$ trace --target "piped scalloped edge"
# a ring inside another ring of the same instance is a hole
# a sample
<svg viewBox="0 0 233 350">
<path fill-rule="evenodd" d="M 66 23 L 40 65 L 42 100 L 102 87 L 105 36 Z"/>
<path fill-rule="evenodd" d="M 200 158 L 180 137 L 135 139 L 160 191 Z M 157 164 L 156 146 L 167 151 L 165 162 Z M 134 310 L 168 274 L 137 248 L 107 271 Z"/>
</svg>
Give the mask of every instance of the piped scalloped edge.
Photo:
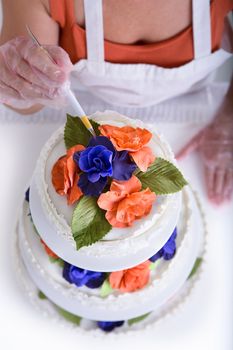
<svg viewBox="0 0 233 350">
<path fill-rule="evenodd" d="M 38 298 L 38 290 L 37 288 L 28 276 L 19 254 L 18 245 L 18 237 L 16 233 L 18 222 L 15 226 L 15 232 L 13 236 L 12 247 L 12 259 L 15 269 L 17 272 L 16 276 L 21 287 L 33 306 L 45 317 L 48 318 L 60 326 L 66 327 L 73 330 L 76 334 L 96 337 L 107 340 L 118 338 L 119 336 L 139 336 L 142 331 L 145 333 L 156 329 L 158 325 L 171 317 L 182 309 L 190 298 L 197 286 L 197 282 L 200 280 L 204 270 L 206 262 L 206 253 L 208 242 L 208 232 L 204 212 L 197 194 L 194 190 L 193 193 L 200 212 L 204 231 L 204 240 L 201 254 L 199 254 L 203 260 L 201 266 L 196 273 L 190 280 L 189 286 L 185 292 L 180 294 L 178 299 L 174 305 L 167 310 L 161 312 L 156 320 L 148 324 L 143 323 L 143 329 L 136 329 L 132 326 L 128 329 L 117 332 L 105 333 L 99 329 L 89 330 L 84 329 L 66 321 L 56 312 L 51 303 L 47 304 Z"/>
<path fill-rule="evenodd" d="M 29 244 L 25 236 L 23 242 L 27 253 L 30 257 L 30 261 L 35 267 L 41 276 L 46 279 L 52 288 L 60 291 L 60 293 L 66 297 L 71 298 L 77 299 L 80 303 L 84 305 L 88 303 L 90 307 L 99 304 L 100 308 L 102 307 L 102 304 L 107 305 L 112 308 L 121 308 L 128 307 L 128 303 L 132 296 L 133 295 L 129 293 L 125 293 L 117 295 L 110 295 L 103 299 L 99 296 L 94 295 L 90 295 L 82 290 L 71 284 L 67 284 L 67 288 L 63 288 L 63 286 L 58 284 L 56 280 L 43 269 L 35 257 Z M 134 292 L 134 299 L 138 299 L 136 298 L 147 300 L 154 294 L 154 290 L 159 290 L 159 288 L 163 288 L 166 281 L 169 276 L 172 272 L 177 263 L 180 259 L 180 255 L 182 258 L 182 253 L 185 249 L 185 246 L 189 244 L 189 237 L 188 233 L 190 228 L 190 224 L 192 216 L 192 210 L 190 206 L 190 200 L 188 194 L 183 190 L 186 201 L 186 209 L 185 207 L 186 215 L 183 229 L 185 233 L 179 245 L 179 248 L 174 258 L 168 262 L 166 270 L 162 272 L 158 282 L 157 276 L 144 288 L 138 291 Z M 19 229 L 24 232 L 24 222 L 23 209 L 21 209 L 20 219 L 19 224 Z"/>
<path fill-rule="evenodd" d="M 34 175 L 36 187 L 40 198 L 45 216 L 53 226 L 59 236 L 70 242 L 72 247 L 76 250 L 76 244 L 72 235 L 71 229 L 63 215 L 59 214 L 48 193 L 48 186 L 44 178 L 44 171 L 47 159 L 54 146 L 63 136 L 64 126 L 61 126 L 50 138 L 46 143 L 41 152 L 37 163 Z M 170 146 L 165 140 L 162 135 L 158 134 L 153 124 L 146 124 L 147 129 L 149 127 L 153 134 L 153 138 L 157 138 L 159 140 L 159 144 L 164 153 L 165 158 L 173 163 L 177 166 L 177 164 Z M 139 230 L 149 230 L 163 214 L 169 202 L 172 202 L 172 194 L 167 196 L 166 201 L 158 209 L 158 214 L 154 215 L 153 220 L 143 222 Z M 104 113 L 111 113 L 118 115 L 122 121 L 128 122 L 129 120 L 130 125 L 141 127 L 145 127 L 145 123 L 138 119 L 131 119 L 116 112 L 110 111 L 106 111 L 104 112 L 97 112 L 90 117 L 95 120 L 100 121 Z M 81 250 L 89 255 L 98 256 L 103 256 L 104 252 L 104 245 L 107 242 L 100 241 L 87 248 L 83 247 Z M 136 233 L 124 240 L 129 242 L 140 235 Z M 134 249 L 136 249 L 136 245 L 134 245 Z M 118 249 L 118 253 L 122 250 Z M 108 242 L 109 245 L 112 244 Z"/>
</svg>

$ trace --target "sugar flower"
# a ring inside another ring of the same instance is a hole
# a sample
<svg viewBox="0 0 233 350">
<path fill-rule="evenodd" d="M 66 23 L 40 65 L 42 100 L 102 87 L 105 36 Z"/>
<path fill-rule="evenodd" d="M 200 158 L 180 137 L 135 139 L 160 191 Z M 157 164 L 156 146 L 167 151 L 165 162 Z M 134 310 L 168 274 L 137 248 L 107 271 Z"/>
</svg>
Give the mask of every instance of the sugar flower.
<svg viewBox="0 0 233 350">
<path fill-rule="evenodd" d="M 156 198 L 156 195 L 148 188 L 145 190 L 141 191 L 142 186 L 141 183 L 137 177 L 133 175 L 128 181 L 112 181 L 110 188 L 110 191 L 101 194 L 97 202 L 99 207 L 107 211 L 105 217 L 113 227 L 127 227 L 132 225 L 134 221 L 140 219 L 145 216 L 149 214 L 152 208 L 152 205 Z"/>
<path fill-rule="evenodd" d="M 124 321 L 98 321 L 97 324 L 99 328 L 106 332 L 110 332 L 116 328 L 122 326 L 124 323 Z"/>
<path fill-rule="evenodd" d="M 177 232 L 177 228 L 175 228 L 172 234 L 168 240 L 162 248 L 154 255 L 150 258 L 150 261 L 154 262 L 159 259 L 163 257 L 165 260 L 169 260 L 173 258 L 176 252 L 176 242 Z"/>
<path fill-rule="evenodd" d="M 110 125 L 101 125 L 99 128 L 101 134 L 109 138 L 115 147 L 118 151 L 126 150 L 134 152 L 139 150 L 149 142 L 152 136 L 152 135 L 148 130 L 139 128 L 135 128 L 130 126 L 119 127 Z"/>
<path fill-rule="evenodd" d="M 140 128 L 134 128 L 130 126 L 119 127 L 110 125 L 103 125 L 99 127 L 101 134 L 109 138 L 117 150 L 120 151 L 127 150 L 141 171 L 145 172 L 150 164 L 156 159 L 152 152 L 150 148 L 145 146 L 151 139 L 152 135 L 148 130 Z"/>
<path fill-rule="evenodd" d="M 136 290 L 142 289 L 149 281 L 150 275 L 150 271 L 149 267 L 151 263 L 149 260 L 137 266 L 136 267 L 125 270 L 114 272 L 111 273 L 109 277 L 109 282 L 111 286 L 113 289 L 117 289 L 123 292 L 132 292 Z"/>
<path fill-rule="evenodd" d="M 41 238 L 41 243 L 43 244 L 45 251 L 49 257 L 56 259 L 59 258 L 47 245 Z"/>
<path fill-rule="evenodd" d="M 25 193 L 25 199 L 28 203 L 29 202 L 30 192 L 30 186 Z"/>
<path fill-rule="evenodd" d="M 95 288 L 99 288 L 103 283 L 106 278 L 106 274 L 102 272 L 98 272 L 82 269 L 78 267 L 69 264 L 69 263 L 65 262 L 63 270 L 63 276 L 69 283 L 74 284 L 78 287 L 84 286 L 84 285 L 88 287 L 93 289 Z"/>
<path fill-rule="evenodd" d="M 102 192 L 106 185 L 109 177 L 119 180 L 128 180 L 137 166 L 135 165 L 126 151 L 120 152 L 116 151 L 111 141 L 107 138 L 103 136 L 97 136 L 99 137 L 92 138 L 89 143 L 87 148 L 83 151 L 74 153 L 73 160 L 83 173 L 80 176 L 78 184 L 84 194 L 92 196 L 98 196 Z"/>
<path fill-rule="evenodd" d="M 79 170 L 76 164 L 73 159 L 73 156 L 75 152 L 83 150 L 84 146 L 80 145 L 76 145 L 68 150 L 66 155 L 58 159 L 58 160 L 54 165 L 52 171 L 52 182 L 55 189 L 58 194 L 62 196 L 65 195 L 67 196 L 67 201 L 69 205 L 73 204 L 82 196 L 82 192 L 78 185 L 79 177 L 79 173 L 78 175 Z"/>
</svg>

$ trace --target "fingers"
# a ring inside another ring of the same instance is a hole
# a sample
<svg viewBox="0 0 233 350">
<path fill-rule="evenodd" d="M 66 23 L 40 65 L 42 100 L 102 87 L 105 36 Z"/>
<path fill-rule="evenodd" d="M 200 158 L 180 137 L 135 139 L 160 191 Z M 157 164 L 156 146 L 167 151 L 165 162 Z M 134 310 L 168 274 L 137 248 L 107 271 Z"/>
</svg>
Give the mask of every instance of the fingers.
<svg viewBox="0 0 233 350">
<path fill-rule="evenodd" d="M 224 186 L 223 195 L 225 199 L 230 200 L 232 198 L 233 188 L 233 169 L 228 169 L 225 176 L 225 181 Z"/>
<path fill-rule="evenodd" d="M 28 63 L 28 62 L 23 59 L 18 53 L 16 47 L 12 46 L 10 46 L 4 53 L 3 57 L 2 57 L 5 62 L 5 64 L 12 73 L 17 75 L 21 77 L 26 81 L 37 86 L 48 90 L 47 86 L 40 77 L 39 77 Z"/>
<path fill-rule="evenodd" d="M 203 131 L 202 131 L 199 133 L 194 137 L 180 150 L 176 156 L 177 159 L 181 159 L 185 157 L 190 153 L 197 149 L 200 145 L 203 137 Z"/>
<path fill-rule="evenodd" d="M 214 168 L 211 168 L 207 166 L 205 168 L 205 182 L 206 182 L 208 198 L 209 198 L 211 201 L 214 196 L 214 185 L 215 173 Z"/>
<path fill-rule="evenodd" d="M 1 76 L 1 82 L 5 85 L 11 88 L 18 92 L 18 93 L 22 99 L 31 100 L 41 98 L 49 98 L 49 97 L 46 90 L 32 84 L 16 74 L 6 67 L 5 66 L 2 70 L 3 74 Z"/>
<path fill-rule="evenodd" d="M 73 65 L 71 61 L 69 56 L 66 51 L 61 48 L 57 46 L 54 46 L 48 45 L 43 47 L 45 47 L 45 48 L 53 58 L 56 63 L 59 67 L 62 67 L 64 71 L 68 74 L 72 71 L 73 67 Z"/>
<path fill-rule="evenodd" d="M 47 105 L 55 104 L 55 106 L 62 105 L 66 103 L 63 90 L 64 84 L 68 84 L 69 73 L 73 67 L 68 55 L 63 49 L 55 46 L 48 46 L 48 50 L 53 58 L 55 59 L 56 63 L 52 62 L 44 50 L 35 45 L 30 38 L 18 37 L 8 42 L 0 47 L 0 65 L 1 69 L 0 82 L 0 100 L 11 105 L 17 103 L 41 103 Z"/>
<path fill-rule="evenodd" d="M 208 167 L 208 165 L 205 169 L 205 179 L 207 187 L 207 191 L 208 197 L 212 203 L 219 205 L 220 204 L 231 199 L 233 191 L 233 174 L 232 169 L 223 169 L 216 167 Z"/>
<path fill-rule="evenodd" d="M 2 82 L 0 80 L 0 101 L 3 103 L 7 103 L 12 99 L 16 100 L 20 100 L 20 94 L 14 89 L 8 86 Z"/>
<path fill-rule="evenodd" d="M 51 61 L 51 60 L 44 50 L 36 46 L 31 46 L 30 50 L 25 48 L 21 49 L 21 53 L 23 58 L 40 74 L 40 78 L 48 85 L 49 83 L 53 83 L 53 87 L 58 87 L 66 81 L 70 72 L 71 68 L 67 69 L 68 65 L 68 55 L 63 53 L 64 50 L 58 47 L 49 50 L 56 53 L 54 59 L 60 63 L 58 64 Z"/>
<path fill-rule="evenodd" d="M 216 168 L 215 172 L 214 181 L 214 191 L 212 196 L 212 200 L 217 204 L 221 204 L 223 202 L 224 198 L 223 193 L 225 181 L 225 175 L 226 169 Z"/>
</svg>

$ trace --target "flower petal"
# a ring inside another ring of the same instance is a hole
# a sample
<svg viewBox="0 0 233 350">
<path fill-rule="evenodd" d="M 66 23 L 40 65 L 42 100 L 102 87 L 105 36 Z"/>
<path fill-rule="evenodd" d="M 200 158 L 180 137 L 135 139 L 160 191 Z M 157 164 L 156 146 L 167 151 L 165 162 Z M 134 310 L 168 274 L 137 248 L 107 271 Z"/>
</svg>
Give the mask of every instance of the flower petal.
<svg viewBox="0 0 233 350">
<path fill-rule="evenodd" d="M 91 137 L 90 143 L 89 141 L 88 147 L 93 147 L 99 145 L 105 146 L 106 148 L 114 153 L 115 151 L 115 149 L 112 143 L 107 137 L 103 136 L 97 136 L 92 138 Z"/>
<path fill-rule="evenodd" d="M 148 130 L 139 128 L 134 128 L 130 126 L 119 127 L 110 125 L 103 125 L 99 127 L 101 134 L 109 138 L 115 147 L 118 151 L 126 150 L 131 151 L 137 151 L 140 149 L 149 142 L 152 136 L 152 135 Z"/>
<path fill-rule="evenodd" d="M 67 151 L 67 162 L 66 166 L 67 166 L 68 175 L 70 183 L 70 187 L 72 187 L 74 183 L 74 180 L 75 174 L 78 170 L 77 164 L 74 161 L 73 156 L 76 152 L 84 150 L 86 148 L 82 145 L 76 145 L 72 147 Z"/>
<path fill-rule="evenodd" d="M 53 258 L 59 258 L 46 244 L 42 239 L 40 239 L 41 243 L 42 243 L 47 254 L 49 256 Z"/>
<path fill-rule="evenodd" d="M 112 181 L 110 188 L 111 191 L 114 191 L 127 194 L 140 191 L 142 186 L 140 180 L 134 175 L 127 181 Z"/>
<path fill-rule="evenodd" d="M 67 157 L 66 156 L 62 156 L 64 157 L 59 158 L 52 168 L 52 182 L 54 187 L 56 191 L 59 195 L 63 195 L 67 194 L 68 188 L 69 190 L 70 185 L 67 168 L 66 165 L 67 161 Z"/>
<path fill-rule="evenodd" d="M 91 277 L 86 284 L 87 287 L 93 289 L 98 288 L 102 285 L 106 278 L 106 273 L 100 272 L 93 273 L 95 272 L 93 272 Z"/>
<path fill-rule="evenodd" d="M 119 222 L 116 217 L 117 211 L 107 211 L 105 215 L 106 218 L 109 223 L 114 227 L 120 228 L 124 228 L 129 226 L 126 222 L 126 224 L 122 222 Z"/>
<path fill-rule="evenodd" d="M 79 179 L 78 184 L 83 193 L 84 194 L 88 196 L 99 196 L 103 190 L 107 183 L 107 176 L 106 178 L 102 177 L 101 176 L 98 182 L 93 183 L 89 181 L 86 173 L 82 173 L 84 174 L 81 174 Z"/>
<path fill-rule="evenodd" d="M 83 194 L 81 190 L 78 185 L 79 177 L 78 173 L 77 175 L 76 173 L 73 185 L 68 192 L 67 197 L 68 206 L 69 205 L 71 205 L 75 203 L 82 195 Z"/>
<path fill-rule="evenodd" d="M 146 172 L 149 165 L 150 165 L 154 162 L 155 158 L 150 147 L 144 146 L 139 150 L 135 152 L 130 152 L 130 154 L 136 164 L 141 171 Z"/>
<path fill-rule="evenodd" d="M 113 289 L 119 289 L 120 287 L 121 281 L 124 275 L 124 271 L 115 271 L 117 272 L 112 272 L 109 277 L 109 281 L 110 285 Z"/>
<path fill-rule="evenodd" d="M 120 152 L 116 152 L 114 157 L 113 160 L 112 166 L 113 170 L 113 174 L 112 177 L 117 180 L 121 181 L 125 181 L 130 179 L 132 175 L 136 168 L 136 165 L 132 161 L 127 151 L 122 151 Z"/>
<path fill-rule="evenodd" d="M 154 193 L 148 189 L 140 192 L 136 192 L 129 195 L 127 197 L 120 201 L 117 208 L 116 220 L 119 222 L 123 223 L 126 225 L 131 226 L 135 220 L 141 219 L 143 217 L 149 214 L 151 210 L 152 206 L 153 203 L 156 197 Z"/>
<path fill-rule="evenodd" d="M 85 150 L 85 147 L 82 145 L 78 145 L 80 144 L 76 145 L 67 150 L 67 157 L 71 157 L 75 154 L 74 153 Z"/>
<path fill-rule="evenodd" d="M 123 292 L 131 292 L 136 290 L 141 289 L 149 282 L 150 275 L 150 271 L 149 267 L 151 263 L 148 259 L 147 261 L 143 263 L 136 266 L 136 267 L 121 271 L 113 272 L 110 274 L 109 278 L 109 282 L 112 288 L 114 289 L 118 289 Z"/>
<path fill-rule="evenodd" d="M 119 202 L 120 201 L 126 196 L 124 195 L 126 194 L 113 191 L 109 191 L 105 193 L 103 193 L 101 194 L 97 202 L 98 206 L 102 209 L 109 211 L 111 211 L 116 210 Z"/>
</svg>

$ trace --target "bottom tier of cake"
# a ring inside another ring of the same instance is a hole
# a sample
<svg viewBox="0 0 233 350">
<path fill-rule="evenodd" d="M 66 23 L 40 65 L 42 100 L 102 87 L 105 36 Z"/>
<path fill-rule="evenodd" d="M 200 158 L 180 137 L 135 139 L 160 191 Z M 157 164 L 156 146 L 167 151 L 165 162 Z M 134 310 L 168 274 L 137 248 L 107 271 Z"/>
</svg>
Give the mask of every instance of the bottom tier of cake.
<svg viewBox="0 0 233 350">
<path fill-rule="evenodd" d="M 197 199 L 189 188 L 183 191 L 183 206 L 179 223 L 177 227 L 176 252 L 174 257 L 170 260 L 158 259 L 156 263 L 152 263 L 151 274 L 149 282 L 144 288 L 131 292 L 123 292 L 115 291 L 103 294 L 103 289 L 90 289 L 85 286 L 79 288 L 75 285 L 67 282 L 62 276 L 61 272 L 64 267 L 64 261 L 61 266 L 56 261 L 50 262 L 39 237 L 35 232 L 27 203 L 24 203 L 16 231 L 16 249 L 17 265 L 25 287 L 32 300 L 50 315 L 56 314 L 83 329 L 92 330 L 99 328 L 107 332 L 113 330 L 117 332 L 141 328 L 153 323 L 180 303 L 190 291 L 201 270 L 199 266 L 203 259 L 205 240 L 205 226 L 203 218 L 203 214 L 200 210 Z"/>
</svg>

